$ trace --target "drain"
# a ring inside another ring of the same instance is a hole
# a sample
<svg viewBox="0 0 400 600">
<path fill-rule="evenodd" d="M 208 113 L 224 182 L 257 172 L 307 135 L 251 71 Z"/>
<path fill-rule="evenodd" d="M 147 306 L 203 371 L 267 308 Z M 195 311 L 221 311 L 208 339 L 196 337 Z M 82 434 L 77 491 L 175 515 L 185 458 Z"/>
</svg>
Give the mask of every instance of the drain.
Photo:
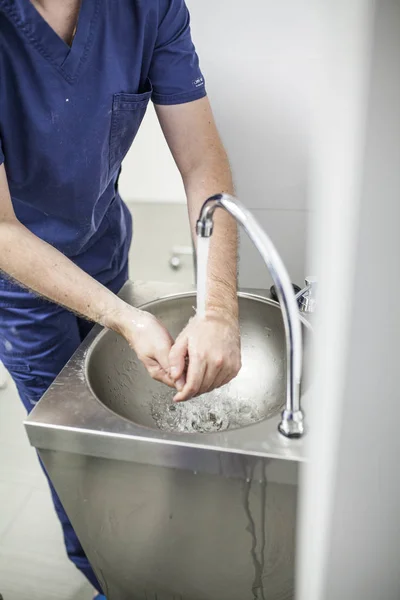
<svg viewBox="0 0 400 600">
<path fill-rule="evenodd" d="M 218 415 L 215 411 L 211 411 L 202 418 L 203 415 L 200 415 L 196 418 L 192 419 L 191 425 L 193 430 L 202 433 L 209 433 L 221 431 L 228 429 L 229 425 L 229 421 L 227 417 Z"/>
</svg>

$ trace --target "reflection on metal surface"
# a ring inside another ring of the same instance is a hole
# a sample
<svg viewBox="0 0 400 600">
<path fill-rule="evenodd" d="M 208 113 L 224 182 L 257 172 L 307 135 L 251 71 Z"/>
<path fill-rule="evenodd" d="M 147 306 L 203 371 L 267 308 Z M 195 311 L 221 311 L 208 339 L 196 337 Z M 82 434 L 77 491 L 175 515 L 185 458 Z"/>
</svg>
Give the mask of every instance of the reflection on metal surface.
<svg viewBox="0 0 400 600">
<path fill-rule="evenodd" d="M 285 404 L 285 338 L 281 312 L 278 305 L 264 300 L 242 296 L 239 300 L 242 346 L 242 368 L 238 376 L 226 386 L 185 403 L 173 404 L 172 399 L 175 393 L 164 385 L 151 379 L 146 370 L 124 340 L 119 336 L 110 331 L 105 332 L 95 341 L 87 358 L 88 381 L 99 400 L 112 411 L 140 425 L 169 432 L 188 433 L 200 432 L 209 433 L 240 428 L 269 418 L 278 414 Z M 144 307 L 164 323 L 174 337 L 180 332 L 194 313 L 195 295 L 188 294 L 157 301 Z"/>
<path fill-rule="evenodd" d="M 250 507 L 250 494 L 254 476 L 254 469 L 252 468 L 249 478 L 245 472 L 246 478 L 244 484 L 244 509 L 249 523 L 247 529 L 252 536 L 251 554 L 254 567 L 254 579 L 252 589 L 254 600 L 265 600 L 263 577 L 265 566 L 265 551 L 266 541 L 265 520 L 266 498 L 266 487 L 267 483 L 266 479 L 265 468 L 263 468 L 262 478 L 259 482 L 261 491 L 261 501 L 260 505 L 261 513 L 261 520 L 260 518 L 261 528 L 260 532 L 261 537 L 259 554 L 257 551 L 258 541 L 257 531 Z"/>
<path fill-rule="evenodd" d="M 315 312 L 317 304 L 317 300 L 316 298 L 317 294 L 318 282 L 317 278 L 313 276 L 308 276 L 305 280 L 306 286 L 296 294 L 296 299 L 298 302 L 300 311 L 307 314 L 311 314 Z"/>
<path fill-rule="evenodd" d="M 139 465 L 133 461 L 116 461 L 103 458 L 85 457 L 66 452 L 40 451 L 41 456 L 109 600 L 134 600 L 143 598 L 201 600 L 292 600 L 294 591 L 295 524 L 297 491 L 297 476 L 290 463 L 245 457 L 220 457 L 224 470 L 234 472 L 232 461 L 236 462 L 237 476 L 215 475 L 189 470 Z"/>
</svg>

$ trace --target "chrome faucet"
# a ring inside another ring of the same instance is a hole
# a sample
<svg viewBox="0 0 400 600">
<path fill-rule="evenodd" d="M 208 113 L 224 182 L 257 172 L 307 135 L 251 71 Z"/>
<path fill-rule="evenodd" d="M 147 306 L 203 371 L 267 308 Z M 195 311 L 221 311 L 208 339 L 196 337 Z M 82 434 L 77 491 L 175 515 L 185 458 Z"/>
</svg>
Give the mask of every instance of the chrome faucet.
<svg viewBox="0 0 400 600">
<path fill-rule="evenodd" d="M 304 432 L 304 418 L 300 403 L 300 387 L 302 371 L 302 330 L 297 302 L 288 273 L 273 243 L 254 217 L 235 197 L 225 194 L 218 194 L 208 199 L 203 205 L 196 228 L 197 235 L 203 237 L 211 237 L 213 230 L 213 214 L 218 207 L 224 209 L 229 213 L 241 224 L 257 248 L 264 260 L 269 270 L 275 285 L 283 316 L 286 342 L 287 366 L 287 383 L 286 404 L 278 428 L 280 433 L 289 438 L 297 438 L 302 436 Z"/>
</svg>

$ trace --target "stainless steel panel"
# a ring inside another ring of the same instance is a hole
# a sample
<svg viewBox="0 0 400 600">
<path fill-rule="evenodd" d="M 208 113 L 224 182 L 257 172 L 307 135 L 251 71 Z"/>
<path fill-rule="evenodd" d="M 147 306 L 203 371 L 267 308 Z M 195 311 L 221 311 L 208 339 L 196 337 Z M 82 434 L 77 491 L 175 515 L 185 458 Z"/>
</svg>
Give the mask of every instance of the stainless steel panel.
<svg viewBox="0 0 400 600">
<path fill-rule="evenodd" d="M 221 469 L 229 473 L 214 475 L 183 469 L 175 469 L 137 464 L 133 462 L 102 459 L 61 452 L 40 451 L 42 458 L 109 600 L 288 600 L 293 598 L 297 471 L 293 463 L 238 457 L 233 460 L 225 455 L 219 455 Z"/>
<path fill-rule="evenodd" d="M 261 420 L 248 426 L 211 433 L 163 431 L 156 427 L 148 401 L 152 399 L 153 383 L 138 366 L 130 381 L 124 380 L 136 358 L 123 340 L 97 327 L 88 337 L 28 418 L 26 425 L 31 443 L 36 446 L 86 552 L 110 600 L 290 600 L 293 595 L 297 484 L 297 462 L 305 459 L 304 440 L 289 440 L 278 434 L 279 409 L 284 400 L 281 375 L 284 367 L 282 318 L 278 304 L 254 295 L 242 294 L 240 301 L 245 353 L 245 382 L 242 388 L 235 381 L 237 402 L 250 393 L 265 412 Z M 147 306 L 168 323 L 174 334 L 190 314 L 194 294 L 160 300 Z M 176 286 L 128 283 L 120 294 L 132 305 L 142 305 L 170 292 L 183 291 Z"/>
<path fill-rule="evenodd" d="M 38 448 L 74 452 L 89 455 L 129 460 L 133 455 L 136 462 L 159 465 L 180 466 L 184 461 L 196 464 L 203 463 L 205 454 L 218 451 L 299 461 L 304 461 L 306 457 L 306 446 L 303 440 L 288 440 L 278 434 L 279 414 L 275 415 L 246 427 L 210 433 L 167 432 L 123 418 L 100 402 L 88 382 L 87 374 L 91 367 L 90 355 L 97 347 L 96 339 L 101 331 L 101 327 L 95 327 L 74 355 L 27 419 L 26 426 L 31 443 Z M 125 300 L 135 306 L 143 305 L 172 292 L 180 292 L 183 288 L 174 284 L 138 283 L 127 282 L 120 294 Z M 269 350 L 279 352 L 280 336 L 278 324 L 280 311 L 278 305 L 271 300 L 251 294 L 240 294 L 242 306 L 253 304 L 254 313 L 264 314 L 266 319 L 275 320 L 276 328 L 271 339 L 276 338 Z M 266 393 L 276 375 L 275 384 L 279 384 L 279 369 L 263 363 L 253 377 L 264 377 L 264 371 L 274 377 L 265 379 Z M 304 385 L 302 401 L 306 409 L 311 393 L 311 389 Z M 135 396 L 134 405 L 139 406 L 150 399 L 147 394 L 143 398 Z M 309 335 L 305 335 L 305 366 L 308 362 Z M 304 333 L 308 333 L 309 327 L 306 320 L 302 319 Z M 257 340 L 262 339 L 255 326 L 252 332 Z M 115 342 L 123 348 L 123 340 Z M 104 398 L 103 392 L 98 389 L 98 394 Z"/>
</svg>

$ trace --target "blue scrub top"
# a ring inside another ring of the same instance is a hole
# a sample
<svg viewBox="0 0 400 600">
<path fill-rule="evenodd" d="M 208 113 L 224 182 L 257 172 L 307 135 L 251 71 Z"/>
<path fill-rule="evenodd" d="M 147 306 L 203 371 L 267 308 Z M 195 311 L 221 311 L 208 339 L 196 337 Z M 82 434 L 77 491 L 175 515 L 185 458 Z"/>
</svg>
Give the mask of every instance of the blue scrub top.
<svg viewBox="0 0 400 600">
<path fill-rule="evenodd" d="M 14 209 L 19 220 L 38 236 L 58 249 L 84 269 L 104 282 L 111 279 L 127 256 L 131 234 L 131 218 L 118 193 L 118 179 L 121 162 L 135 138 L 150 99 L 157 104 L 168 105 L 189 102 L 206 96 L 204 81 L 190 33 L 189 14 L 184 0 L 82 0 L 76 34 L 71 47 L 61 40 L 28 0 L 0 0 L 0 165 L 4 160 Z"/>
</svg>

